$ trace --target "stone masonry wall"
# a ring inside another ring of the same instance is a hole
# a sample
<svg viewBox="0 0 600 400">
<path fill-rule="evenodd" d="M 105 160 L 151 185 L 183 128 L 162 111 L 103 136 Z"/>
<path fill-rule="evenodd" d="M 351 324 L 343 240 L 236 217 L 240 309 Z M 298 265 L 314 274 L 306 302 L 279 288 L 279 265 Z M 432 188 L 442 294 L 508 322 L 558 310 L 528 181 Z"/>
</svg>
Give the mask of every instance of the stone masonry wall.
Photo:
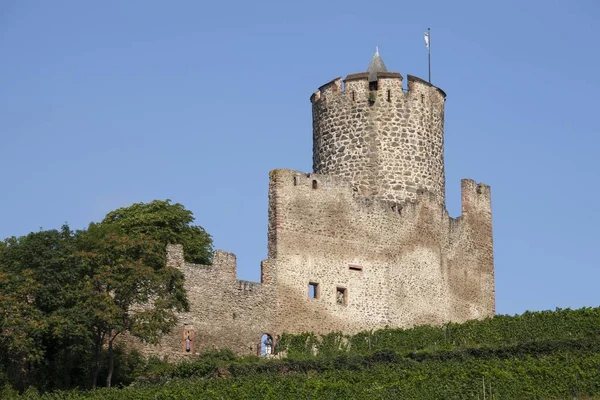
<svg viewBox="0 0 600 400">
<path fill-rule="evenodd" d="M 274 294 L 272 286 L 254 282 L 250 282 L 236 279 L 236 259 L 234 254 L 216 250 L 212 266 L 192 264 L 184 262 L 182 245 L 169 245 L 167 251 L 168 263 L 182 270 L 185 276 L 185 284 L 191 311 L 180 314 L 178 326 L 156 346 L 149 345 L 137 346 L 145 355 L 153 354 L 175 360 L 199 354 L 206 350 L 221 348 L 229 348 L 239 354 L 256 354 L 263 334 L 270 333 L 272 326 L 271 321 L 275 320 L 273 302 Z M 191 330 L 192 351 L 185 352 L 185 334 Z"/>
<path fill-rule="evenodd" d="M 415 199 L 418 191 L 428 191 L 436 194 L 439 204 L 445 204 L 445 181 L 443 151 L 443 131 L 445 94 L 439 89 L 416 77 L 408 76 L 408 92 L 403 92 L 401 75 L 397 73 L 378 73 L 378 90 L 369 91 L 368 73 L 347 76 L 344 87 L 340 77 L 321 87 L 311 98 L 313 109 L 313 168 L 315 173 L 346 177 L 359 193 L 399 202 L 409 199 Z"/>
<path fill-rule="evenodd" d="M 402 204 L 358 196 L 348 181 L 336 177 L 285 170 L 271 172 L 271 199 L 277 198 L 277 205 L 269 217 L 279 222 L 270 226 L 276 228 L 276 241 L 268 243 L 272 253 L 277 255 L 277 279 L 278 319 L 275 330 L 290 332 L 312 331 L 322 333 L 339 330 L 350 333 L 387 326 L 407 327 L 427 323 L 437 324 L 449 321 L 462 321 L 490 316 L 494 313 L 493 263 L 491 245 L 491 223 L 489 203 L 489 187 L 475 184 L 468 180 L 463 181 L 463 206 L 466 211 L 460 218 L 450 218 L 433 193 L 422 193 L 415 201 Z M 319 295 L 317 299 L 308 298 L 310 282 L 319 284 Z M 336 288 L 346 289 L 345 305 L 336 304 Z M 488 192 L 479 195 L 470 184 Z M 480 222 L 488 219 L 490 224 L 482 228 Z"/>
<path fill-rule="evenodd" d="M 354 191 L 351 184 L 343 178 L 288 170 L 275 170 L 270 172 L 269 201 L 269 259 L 262 262 L 262 284 L 237 280 L 235 255 L 217 250 L 212 267 L 185 263 L 181 246 L 168 246 L 168 263 L 184 271 L 191 310 L 181 314 L 179 325 L 157 346 L 141 346 L 144 353 L 165 356 L 172 360 L 188 357 L 208 349 L 227 347 L 240 354 L 256 354 L 261 336 L 266 332 L 275 339 L 283 333 L 340 331 L 350 333 L 386 327 L 409 327 L 421 324 L 439 324 L 451 321 L 459 322 L 494 316 L 494 287 L 490 187 L 467 179 L 462 181 L 462 216 L 452 219 L 433 193 L 419 194 L 416 200 L 402 204 L 361 196 Z M 184 332 L 192 331 L 192 352 L 186 352 Z M 309 297 L 309 283 L 318 283 L 317 298 Z M 343 304 L 338 304 L 337 289 L 344 289 Z"/>
</svg>

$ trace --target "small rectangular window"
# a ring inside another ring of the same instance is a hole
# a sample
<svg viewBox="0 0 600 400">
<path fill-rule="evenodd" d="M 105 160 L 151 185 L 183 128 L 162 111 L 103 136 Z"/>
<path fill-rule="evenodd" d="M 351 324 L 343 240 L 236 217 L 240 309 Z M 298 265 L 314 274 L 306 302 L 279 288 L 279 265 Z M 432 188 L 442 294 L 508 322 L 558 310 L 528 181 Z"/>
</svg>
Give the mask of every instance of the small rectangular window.
<svg viewBox="0 0 600 400">
<path fill-rule="evenodd" d="M 344 306 L 348 305 L 347 304 L 347 289 L 342 287 L 337 287 L 336 292 L 336 304 Z"/>
<path fill-rule="evenodd" d="M 309 282 L 309 298 L 314 299 L 318 299 L 319 295 L 319 284 L 314 282 Z"/>
<path fill-rule="evenodd" d="M 363 267 L 359 265 L 353 264 L 349 264 L 348 266 L 350 271 L 359 271 L 359 272 L 363 270 Z"/>
</svg>

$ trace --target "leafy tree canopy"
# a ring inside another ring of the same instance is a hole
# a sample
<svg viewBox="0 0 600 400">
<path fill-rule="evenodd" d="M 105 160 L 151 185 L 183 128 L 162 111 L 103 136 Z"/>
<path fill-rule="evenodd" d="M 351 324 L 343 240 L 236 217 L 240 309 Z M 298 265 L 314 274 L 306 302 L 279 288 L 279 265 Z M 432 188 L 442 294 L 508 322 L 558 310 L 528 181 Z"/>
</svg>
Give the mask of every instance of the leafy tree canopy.
<svg viewBox="0 0 600 400">
<path fill-rule="evenodd" d="M 102 222 L 103 225 L 117 225 L 130 237 L 138 237 L 142 235 L 155 240 L 163 245 L 170 244 L 182 244 L 186 261 L 201 264 L 211 264 L 213 250 L 211 237 L 202 227 L 192 224 L 195 219 L 192 212 L 179 203 L 171 204 L 171 200 L 155 200 L 149 203 L 136 203 L 130 206 L 121 208 L 108 213 Z"/>
<path fill-rule="evenodd" d="M 43 389 L 95 386 L 105 370 L 107 387 L 120 380 L 114 378 L 117 337 L 127 334 L 146 342 L 155 343 L 176 324 L 178 313 L 188 308 L 183 275 L 180 270 L 166 265 L 166 245 L 170 243 L 183 244 L 188 261 L 208 264 L 212 255 L 212 239 L 203 228 L 193 225 L 193 215 L 180 204 L 157 200 L 147 204 L 139 203 L 110 212 L 101 223 L 92 223 L 85 229 L 74 232 L 66 225 L 59 230 L 43 230 L 20 237 L 11 237 L 0 243 L 0 373 L 0 386 L 7 381 L 21 390 L 33 384 Z"/>
<path fill-rule="evenodd" d="M 101 365 L 101 353 L 103 345 L 108 344 L 108 365 L 107 386 L 111 386 L 111 381 L 114 369 L 114 341 L 120 335 L 126 332 L 144 341 L 157 343 L 162 335 L 170 331 L 177 321 L 177 312 L 187 310 L 188 304 L 183 284 L 184 278 L 180 270 L 166 265 L 164 244 L 143 233 L 126 234 L 119 224 L 92 224 L 84 231 L 78 237 L 78 257 L 82 267 L 83 277 L 79 282 L 80 293 L 86 293 L 81 299 L 80 303 L 90 316 L 90 326 L 94 343 L 95 361 L 94 375 L 92 387 L 96 387 Z"/>
</svg>

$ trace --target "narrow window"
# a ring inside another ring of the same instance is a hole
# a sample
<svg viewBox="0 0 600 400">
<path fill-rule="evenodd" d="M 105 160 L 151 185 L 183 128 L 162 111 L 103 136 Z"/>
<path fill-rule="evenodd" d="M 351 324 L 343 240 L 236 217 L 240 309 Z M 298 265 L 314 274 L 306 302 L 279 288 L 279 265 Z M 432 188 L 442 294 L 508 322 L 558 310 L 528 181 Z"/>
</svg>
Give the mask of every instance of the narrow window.
<svg viewBox="0 0 600 400">
<path fill-rule="evenodd" d="M 336 303 L 339 305 L 346 306 L 347 304 L 347 289 L 342 287 L 337 287 L 336 292 Z"/>
<path fill-rule="evenodd" d="M 314 282 L 309 282 L 309 298 L 314 299 L 318 299 L 319 295 L 319 284 Z"/>
<path fill-rule="evenodd" d="M 387 101 L 390 102 L 391 102 L 391 90 L 388 89 L 387 92 Z"/>
<path fill-rule="evenodd" d="M 317 189 L 318 185 L 318 184 L 317 180 L 313 180 L 312 183 L 312 189 Z"/>
<path fill-rule="evenodd" d="M 348 266 L 350 271 L 359 271 L 359 272 L 363 270 L 363 267 L 359 265 L 353 264 L 349 264 Z"/>
<path fill-rule="evenodd" d="M 297 186 L 298 182 L 298 179 L 295 175 L 293 181 L 294 186 Z"/>
<path fill-rule="evenodd" d="M 353 101 L 355 101 L 355 92 L 353 91 L 351 92 L 352 100 Z"/>
</svg>

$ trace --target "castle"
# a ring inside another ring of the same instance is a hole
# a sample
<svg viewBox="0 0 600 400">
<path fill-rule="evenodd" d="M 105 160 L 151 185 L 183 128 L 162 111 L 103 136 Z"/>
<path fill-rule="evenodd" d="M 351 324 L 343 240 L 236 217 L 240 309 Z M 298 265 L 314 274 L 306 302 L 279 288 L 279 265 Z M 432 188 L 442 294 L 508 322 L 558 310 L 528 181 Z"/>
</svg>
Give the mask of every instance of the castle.
<svg viewBox="0 0 600 400">
<path fill-rule="evenodd" d="M 332 80 L 319 88 L 311 97 L 313 117 L 313 173 L 279 169 L 271 171 L 269 187 L 268 258 L 261 263 L 261 283 L 236 280 L 236 259 L 234 254 L 216 250 L 212 266 L 190 264 L 184 261 L 181 246 L 171 245 L 168 249 L 168 263 L 184 271 L 191 309 L 180 317 L 179 326 L 156 347 L 146 348 L 151 353 L 177 358 L 209 349 L 227 347 L 240 354 L 271 352 L 271 341 L 283 333 L 314 332 L 318 334 L 336 331 L 352 334 L 363 330 L 465 321 L 494 315 L 495 306 L 490 187 L 467 179 L 462 180 L 462 216 L 450 218 L 445 205 L 445 180 L 443 142 L 445 92 L 422 79 L 407 75 L 408 90 L 403 90 L 403 78 L 399 73 L 389 72 L 377 51 L 367 71 Z"/>
</svg>

